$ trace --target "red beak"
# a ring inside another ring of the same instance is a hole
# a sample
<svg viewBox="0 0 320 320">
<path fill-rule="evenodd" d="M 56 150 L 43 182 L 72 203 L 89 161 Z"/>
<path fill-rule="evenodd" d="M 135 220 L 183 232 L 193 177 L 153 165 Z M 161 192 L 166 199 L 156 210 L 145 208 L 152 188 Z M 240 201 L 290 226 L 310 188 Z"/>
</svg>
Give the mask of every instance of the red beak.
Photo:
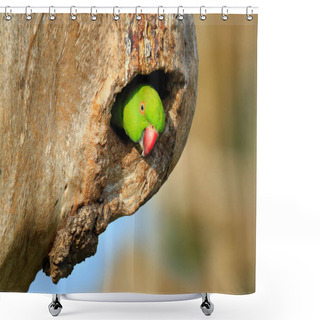
<svg viewBox="0 0 320 320">
<path fill-rule="evenodd" d="M 145 129 L 144 137 L 143 142 L 143 156 L 147 156 L 151 151 L 156 141 L 158 134 L 156 129 L 150 126 Z"/>
</svg>

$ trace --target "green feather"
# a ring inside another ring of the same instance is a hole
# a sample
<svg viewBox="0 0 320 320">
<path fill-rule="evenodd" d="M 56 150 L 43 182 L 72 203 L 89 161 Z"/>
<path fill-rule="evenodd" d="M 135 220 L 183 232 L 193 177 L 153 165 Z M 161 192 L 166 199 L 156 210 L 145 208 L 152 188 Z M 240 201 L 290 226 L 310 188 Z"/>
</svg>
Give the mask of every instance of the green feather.
<svg viewBox="0 0 320 320">
<path fill-rule="evenodd" d="M 160 134 L 164 130 L 165 122 L 165 116 L 162 102 L 156 90 L 152 86 L 145 84 L 141 84 L 122 92 L 117 98 L 115 104 L 112 110 L 112 114 L 111 123 L 119 128 L 123 128 L 132 141 L 138 142 L 143 132 L 148 126 L 153 125 Z M 141 114 L 139 109 L 142 102 L 144 103 L 144 114 Z"/>
</svg>

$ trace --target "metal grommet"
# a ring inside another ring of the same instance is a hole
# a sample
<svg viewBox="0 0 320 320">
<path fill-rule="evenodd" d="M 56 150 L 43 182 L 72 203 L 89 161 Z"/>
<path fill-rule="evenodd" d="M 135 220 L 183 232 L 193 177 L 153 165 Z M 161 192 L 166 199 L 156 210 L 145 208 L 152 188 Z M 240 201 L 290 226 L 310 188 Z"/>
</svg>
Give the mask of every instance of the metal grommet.
<svg viewBox="0 0 320 320">
<path fill-rule="evenodd" d="M 222 6 L 221 13 L 221 18 L 224 22 L 225 21 L 228 19 L 228 10 L 227 6 Z"/>
<path fill-rule="evenodd" d="M 142 18 L 143 17 L 139 14 L 138 13 L 138 7 L 140 9 L 140 13 L 142 13 L 142 10 L 140 6 L 136 6 L 135 11 L 136 18 L 139 22 Z"/>
<path fill-rule="evenodd" d="M 94 6 L 92 6 L 90 10 L 90 17 L 91 21 L 96 21 L 97 19 L 97 15 L 96 17 L 97 11 L 96 7 Z M 96 14 L 93 13 L 93 8 L 95 8 L 96 10 L 95 9 Z"/>
<path fill-rule="evenodd" d="M 252 17 L 253 11 L 253 10 L 251 6 L 248 6 L 246 9 L 246 20 L 248 21 L 252 21 L 253 19 L 253 15 Z M 249 14 L 249 8 L 251 8 L 251 14 Z"/>
<path fill-rule="evenodd" d="M 200 9 L 200 18 L 199 16 L 200 20 L 204 21 L 205 19 L 206 21 L 207 16 L 206 18 L 207 8 L 206 10 L 205 6 L 201 6 Z"/>
<path fill-rule="evenodd" d="M 70 9 L 70 18 L 73 22 L 74 21 L 77 19 L 76 13 L 77 15 L 77 10 L 75 6 L 71 6 Z M 74 13 L 73 11 L 74 8 Z"/>
<path fill-rule="evenodd" d="M 55 11 L 54 6 L 50 6 L 49 9 L 49 19 L 52 21 L 54 21 L 56 18 L 55 14 L 54 16 Z"/>
<path fill-rule="evenodd" d="M 183 6 L 179 6 L 177 9 L 177 13 L 176 18 L 180 21 L 182 21 L 184 18 L 184 10 Z"/>
<path fill-rule="evenodd" d="M 10 13 L 12 12 L 11 9 L 9 9 L 10 7 L 11 6 L 6 6 L 5 9 L 5 20 L 8 21 L 9 21 L 13 18 L 11 17 L 13 16 L 9 15 L 8 10 L 8 8 Z"/>
<path fill-rule="evenodd" d="M 30 14 L 32 14 L 32 10 L 30 6 L 26 6 L 25 11 L 25 18 L 28 22 L 29 21 L 32 19 L 32 15 Z"/>
<path fill-rule="evenodd" d="M 120 18 L 119 13 L 120 15 L 120 10 L 118 6 L 115 6 L 113 9 L 113 19 L 114 21 L 118 21 Z M 116 14 L 116 10 L 117 8 L 117 12 Z"/>
<path fill-rule="evenodd" d="M 163 19 L 164 21 L 164 14 L 163 16 L 164 12 L 163 6 L 159 6 L 158 9 L 158 19 L 162 21 Z M 162 8 L 162 14 L 160 14 L 160 8 Z"/>
</svg>

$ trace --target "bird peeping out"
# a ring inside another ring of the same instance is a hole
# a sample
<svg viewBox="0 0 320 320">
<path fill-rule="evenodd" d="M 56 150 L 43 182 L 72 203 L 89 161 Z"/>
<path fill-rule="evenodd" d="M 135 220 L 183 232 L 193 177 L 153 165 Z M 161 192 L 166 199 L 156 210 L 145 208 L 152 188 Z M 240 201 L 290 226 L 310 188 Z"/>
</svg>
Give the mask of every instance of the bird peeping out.
<svg viewBox="0 0 320 320">
<path fill-rule="evenodd" d="M 152 85 L 145 83 L 141 83 L 126 88 L 119 94 L 111 111 L 112 114 L 111 121 L 112 126 L 124 131 L 124 132 L 128 138 L 139 146 L 142 152 L 142 156 L 145 157 L 152 151 L 159 136 L 163 132 L 165 125 L 165 115 L 163 105 L 159 95 Z"/>
</svg>

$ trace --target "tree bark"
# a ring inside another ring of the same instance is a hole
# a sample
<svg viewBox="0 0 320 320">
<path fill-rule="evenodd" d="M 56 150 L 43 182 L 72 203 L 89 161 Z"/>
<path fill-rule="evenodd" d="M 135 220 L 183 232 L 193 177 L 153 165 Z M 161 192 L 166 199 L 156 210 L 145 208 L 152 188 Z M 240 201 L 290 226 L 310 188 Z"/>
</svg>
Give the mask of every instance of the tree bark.
<svg viewBox="0 0 320 320">
<path fill-rule="evenodd" d="M 78 14 L 76 21 L 71 21 L 68 14 L 58 14 L 56 21 L 50 21 L 47 14 L 33 14 L 30 22 L 21 15 L 13 15 L 12 21 L 5 21 L 3 13 L 0 17 L 1 38 L 0 55 L 0 211 L 0 291 L 26 291 L 42 266 L 54 283 L 71 273 L 74 265 L 95 254 L 99 235 L 106 229 L 107 225 L 119 217 L 132 214 L 158 191 L 175 166 L 185 146 L 195 109 L 197 86 L 198 61 L 195 32 L 192 16 L 185 15 L 183 21 L 178 21 L 174 15 L 166 15 L 164 21 L 159 21 L 157 15 L 142 15 L 142 20 L 138 21 L 133 14 L 121 15 L 119 21 L 113 21 L 112 15 L 99 15 L 97 21 L 90 21 L 89 14 Z M 162 98 L 166 116 L 166 127 L 149 156 L 143 158 L 134 143 L 122 137 L 110 126 L 111 110 L 117 95 L 132 81 L 145 81 L 154 85 Z"/>
</svg>

